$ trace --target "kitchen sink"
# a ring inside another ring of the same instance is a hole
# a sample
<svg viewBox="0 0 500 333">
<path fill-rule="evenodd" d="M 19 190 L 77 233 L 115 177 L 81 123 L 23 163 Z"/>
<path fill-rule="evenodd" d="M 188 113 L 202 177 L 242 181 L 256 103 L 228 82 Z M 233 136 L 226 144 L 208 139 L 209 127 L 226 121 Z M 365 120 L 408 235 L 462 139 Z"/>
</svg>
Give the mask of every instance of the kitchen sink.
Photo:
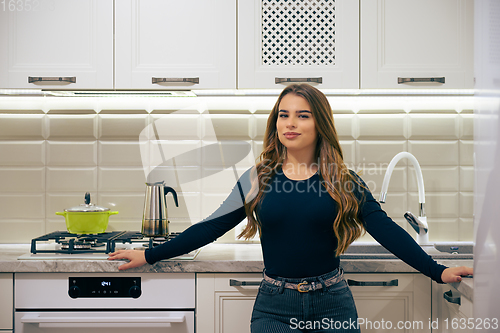
<svg viewBox="0 0 500 333">
<path fill-rule="evenodd" d="M 448 243 L 438 243 L 434 244 L 434 247 L 439 251 L 443 253 L 458 254 L 473 254 L 473 244 L 471 243 L 452 242 Z"/>
<path fill-rule="evenodd" d="M 446 260 L 460 259 L 462 260 L 473 259 L 473 242 L 436 242 L 433 246 L 423 247 L 425 251 L 435 259 L 448 259 Z"/>
<path fill-rule="evenodd" d="M 468 242 L 439 242 L 432 245 L 421 245 L 422 249 L 434 259 L 449 260 L 464 260 L 473 259 L 473 244 Z M 341 259 L 394 259 L 398 258 L 382 246 L 377 243 L 353 243 L 348 248 L 345 253 L 341 255 Z"/>
</svg>

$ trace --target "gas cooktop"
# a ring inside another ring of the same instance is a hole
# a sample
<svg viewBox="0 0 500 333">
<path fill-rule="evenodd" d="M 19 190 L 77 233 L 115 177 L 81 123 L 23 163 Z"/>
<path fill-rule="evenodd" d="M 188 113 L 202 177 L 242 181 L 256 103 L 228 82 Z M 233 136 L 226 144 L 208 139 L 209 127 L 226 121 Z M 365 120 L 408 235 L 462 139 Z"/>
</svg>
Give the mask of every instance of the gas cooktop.
<svg viewBox="0 0 500 333">
<path fill-rule="evenodd" d="M 21 256 L 17 259 L 35 259 L 39 260 L 48 259 L 107 259 L 109 253 L 122 249 L 135 249 L 144 250 L 164 243 L 175 237 L 179 233 L 172 233 L 167 237 L 144 237 L 140 232 L 130 231 L 115 231 L 98 234 L 84 234 L 86 235 L 73 234 L 66 231 L 57 231 L 32 239 L 30 253 Z M 172 259 L 193 260 L 199 252 L 199 249 L 186 254 Z"/>
</svg>

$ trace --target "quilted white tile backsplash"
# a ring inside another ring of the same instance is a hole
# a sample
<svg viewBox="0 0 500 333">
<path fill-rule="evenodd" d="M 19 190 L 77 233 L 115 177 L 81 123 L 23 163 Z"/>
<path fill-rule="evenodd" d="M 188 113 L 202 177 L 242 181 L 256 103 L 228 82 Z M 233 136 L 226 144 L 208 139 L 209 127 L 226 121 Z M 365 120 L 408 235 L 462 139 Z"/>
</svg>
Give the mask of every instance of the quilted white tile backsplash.
<svg viewBox="0 0 500 333">
<path fill-rule="evenodd" d="M 0 114 L 0 140 L 4 140 L 8 141 L 13 140 L 42 140 L 46 138 L 46 116 L 39 114 L 31 114 L 27 115 L 23 114 Z"/>
<path fill-rule="evenodd" d="M 73 141 L 78 141 L 83 140 L 88 141 L 97 139 L 97 115 L 59 115 L 47 114 L 46 117 L 47 128 L 46 128 L 48 140 Z"/>
<path fill-rule="evenodd" d="M 0 167 L 0 179 L 2 179 L 2 189 L 6 192 L 37 193 L 43 193 L 45 189 L 44 167 Z"/>
<path fill-rule="evenodd" d="M 244 115 L 236 114 L 238 115 L 226 114 L 211 114 L 202 116 L 202 138 L 205 140 L 250 140 L 253 136 L 250 130 L 250 126 L 253 121 L 251 115 Z"/>
<path fill-rule="evenodd" d="M 142 131 L 149 123 L 149 114 L 138 114 L 140 115 L 132 114 L 133 115 L 127 114 L 100 114 L 98 117 L 98 131 L 100 140 L 125 140 L 136 141 Z"/>
<path fill-rule="evenodd" d="M 165 140 L 197 140 L 201 139 L 201 123 L 202 118 L 197 114 L 169 114 L 167 115 L 151 115 L 151 119 L 155 126 L 155 130 L 150 132 L 150 139 Z M 155 136 L 159 134 L 159 138 Z"/>
<path fill-rule="evenodd" d="M 97 191 L 97 167 L 53 167 L 47 166 L 45 171 L 46 183 L 46 187 L 45 191 L 49 193 L 54 192 L 84 192 Z"/>
<path fill-rule="evenodd" d="M 71 98 L 6 97 L 10 110 L 0 108 L 0 243 L 25 242 L 43 233 L 65 228 L 64 218 L 54 215 L 56 211 L 80 204 L 86 191 L 91 191 L 93 202 L 121 212 L 110 217 L 109 230 L 140 230 L 146 177 L 150 171 L 152 176 L 161 178 L 178 191 L 180 207 L 175 207 L 172 196 L 168 196 L 169 216 L 172 230 L 180 231 L 206 217 L 219 206 L 235 183 L 236 178 L 251 166 L 261 151 L 269 112 L 277 97 L 268 96 L 222 97 L 109 99 L 103 98 Z M 377 199 L 387 165 L 394 155 L 401 151 L 414 153 L 422 166 L 426 191 L 426 205 L 431 240 L 473 240 L 473 124 L 473 97 L 436 97 L 330 96 L 337 131 L 344 153 L 344 160 L 349 167 L 360 173 Z M 413 168 L 404 160 L 397 165 L 390 183 L 387 203 L 382 206 L 396 222 L 414 234 L 402 217 L 407 210 L 418 212 L 418 196 Z M 231 152 L 245 153 L 234 166 L 220 167 L 220 158 L 205 154 L 198 148 L 218 142 L 229 145 Z M 234 230 L 220 238 L 219 242 L 233 242 L 237 234 Z M 12 105 L 19 105 L 19 111 L 12 111 Z M 371 240 L 369 234 L 361 240 Z M 29 231 L 21 234 L 20 228 Z"/>
<path fill-rule="evenodd" d="M 56 166 L 97 166 L 97 141 L 88 141 L 90 142 L 82 141 L 75 142 L 61 141 L 55 141 L 47 140 L 47 165 Z"/>
<path fill-rule="evenodd" d="M 101 166 L 137 166 L 142 167 L 141 150 L 148 154 L 148 142 L 126 141 L 107 141 L 99 140 L 97 146 L 97 164 Z"/>
<path fill-rule="evenodd" d="M 362 168 L 379 166 L 382 164 L 389 164 L 390 160 L 398 153 L 402 151 L 407 151 L 408 142 L 405 140 L 391 141 L 393 140 L 356 140 L 356 152 L 355 163 Z M 406 160 L 402 160 L 400 164 L 407 164 Z"/>
<path fill-rule="evenodd" d="M 404 140 L 408 138 L 408 124 L 407 126 L 408 118 L 407 114 L 358 114 L 358 123 L 359 121 L 358 130 L 359 134 L 356 139 L 363 140 Z"/>
<path fill-rule="evenodd" d="M 455 140 L 459 138 L 459 114 L 433 114 L 426 113 L 422 114 L 409 114 L 409 140 Z"/>
<path fill-rule="evenodd" d="M 457 161 L 459 160 L 459 144 L 458 140 L 449 141 L 425 140 L 414 141 L 413 139 L 409 141 L 408 151 L 414 155 L 422 166 L 452 166 L 457 165 Z"/>
<path fill-rule="evenodd" d="M 26 166 L 45 166 L 46 155 L 45 151 L 46 143 L 45 141 L 0 141 L 0 166 L 17 166 L 21 165 Z"/>
</svg>

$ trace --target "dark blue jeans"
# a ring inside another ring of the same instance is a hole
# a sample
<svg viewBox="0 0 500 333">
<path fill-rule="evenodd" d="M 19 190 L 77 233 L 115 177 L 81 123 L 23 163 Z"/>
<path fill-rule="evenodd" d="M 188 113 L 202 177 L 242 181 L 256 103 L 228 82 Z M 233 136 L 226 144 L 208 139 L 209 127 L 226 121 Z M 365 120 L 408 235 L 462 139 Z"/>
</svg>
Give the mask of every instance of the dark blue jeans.
<svg viewBox="0 0 500 333">
<path fill-rule="evenodd" d="M 357 312 L 350 288 L 343 277 L 340 281 L 333 285 L 313 291 L 303 292 L 278 286 L 264 280 L 261 283 L 254 306 L 251 319 L 251 333 L 278 333 L 319 332 L 360 332 L 357 322 Z M 278 278 L 276 280 L 293 283 L 299 283 L 305 281 L 319 283 L 332 277 L 341 275 L 342 271 L 336 270 L 321 276 L 303 279 Z"/>
</svg>

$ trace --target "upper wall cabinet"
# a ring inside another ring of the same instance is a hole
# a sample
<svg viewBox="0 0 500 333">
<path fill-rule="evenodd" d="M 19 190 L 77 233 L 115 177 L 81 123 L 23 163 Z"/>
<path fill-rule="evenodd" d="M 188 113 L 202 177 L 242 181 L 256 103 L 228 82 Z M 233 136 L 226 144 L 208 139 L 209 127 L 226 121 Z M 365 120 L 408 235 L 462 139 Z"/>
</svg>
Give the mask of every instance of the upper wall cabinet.
<svg viewBox="0 0 500 333">
<path fill-rule="evenodd" d="M 115 2 L 115 67 L 115 89 L 177 89 L 236 88 L 236 0 L 193 0 L 189 1 L 169 0 L 121 0 Z"/>
<path fill-rule="evenodd" d="M 361 67 L 361 79 L 360 88 L 454 88 L 474 88 L 473 72 L 473 12 L 474 8 L 473 0 L 419 0 L 361 0 Z"/>
<path fill-rule="evenodd" d="M 209 89 L 282 88 L 293 82 L 308 82 L 317 87 L 326 89 L 417 88 L 473 88 L 473 0 L 314 0 L 193 0 L 189 1 L 169 0 L 14 0 L 0 2 L 0 88 L 83 89 Z"/>
<path fill-rule="evenodd" d="M 58 0 L 42 1 L 34 0 L 32 1 L 3 1 L 0 6 L 0 88 L 83 89 L 113 89 L 113 0 Z"/>
<path fill-rule="evenodd" d="M 359 4 L 357 0 L 284 1 L 279 0 L 238 0 L 238 88 L 281 88 L 293 82 L 309 82 L 320 88 L 359 88 Z"/>
</svg>

